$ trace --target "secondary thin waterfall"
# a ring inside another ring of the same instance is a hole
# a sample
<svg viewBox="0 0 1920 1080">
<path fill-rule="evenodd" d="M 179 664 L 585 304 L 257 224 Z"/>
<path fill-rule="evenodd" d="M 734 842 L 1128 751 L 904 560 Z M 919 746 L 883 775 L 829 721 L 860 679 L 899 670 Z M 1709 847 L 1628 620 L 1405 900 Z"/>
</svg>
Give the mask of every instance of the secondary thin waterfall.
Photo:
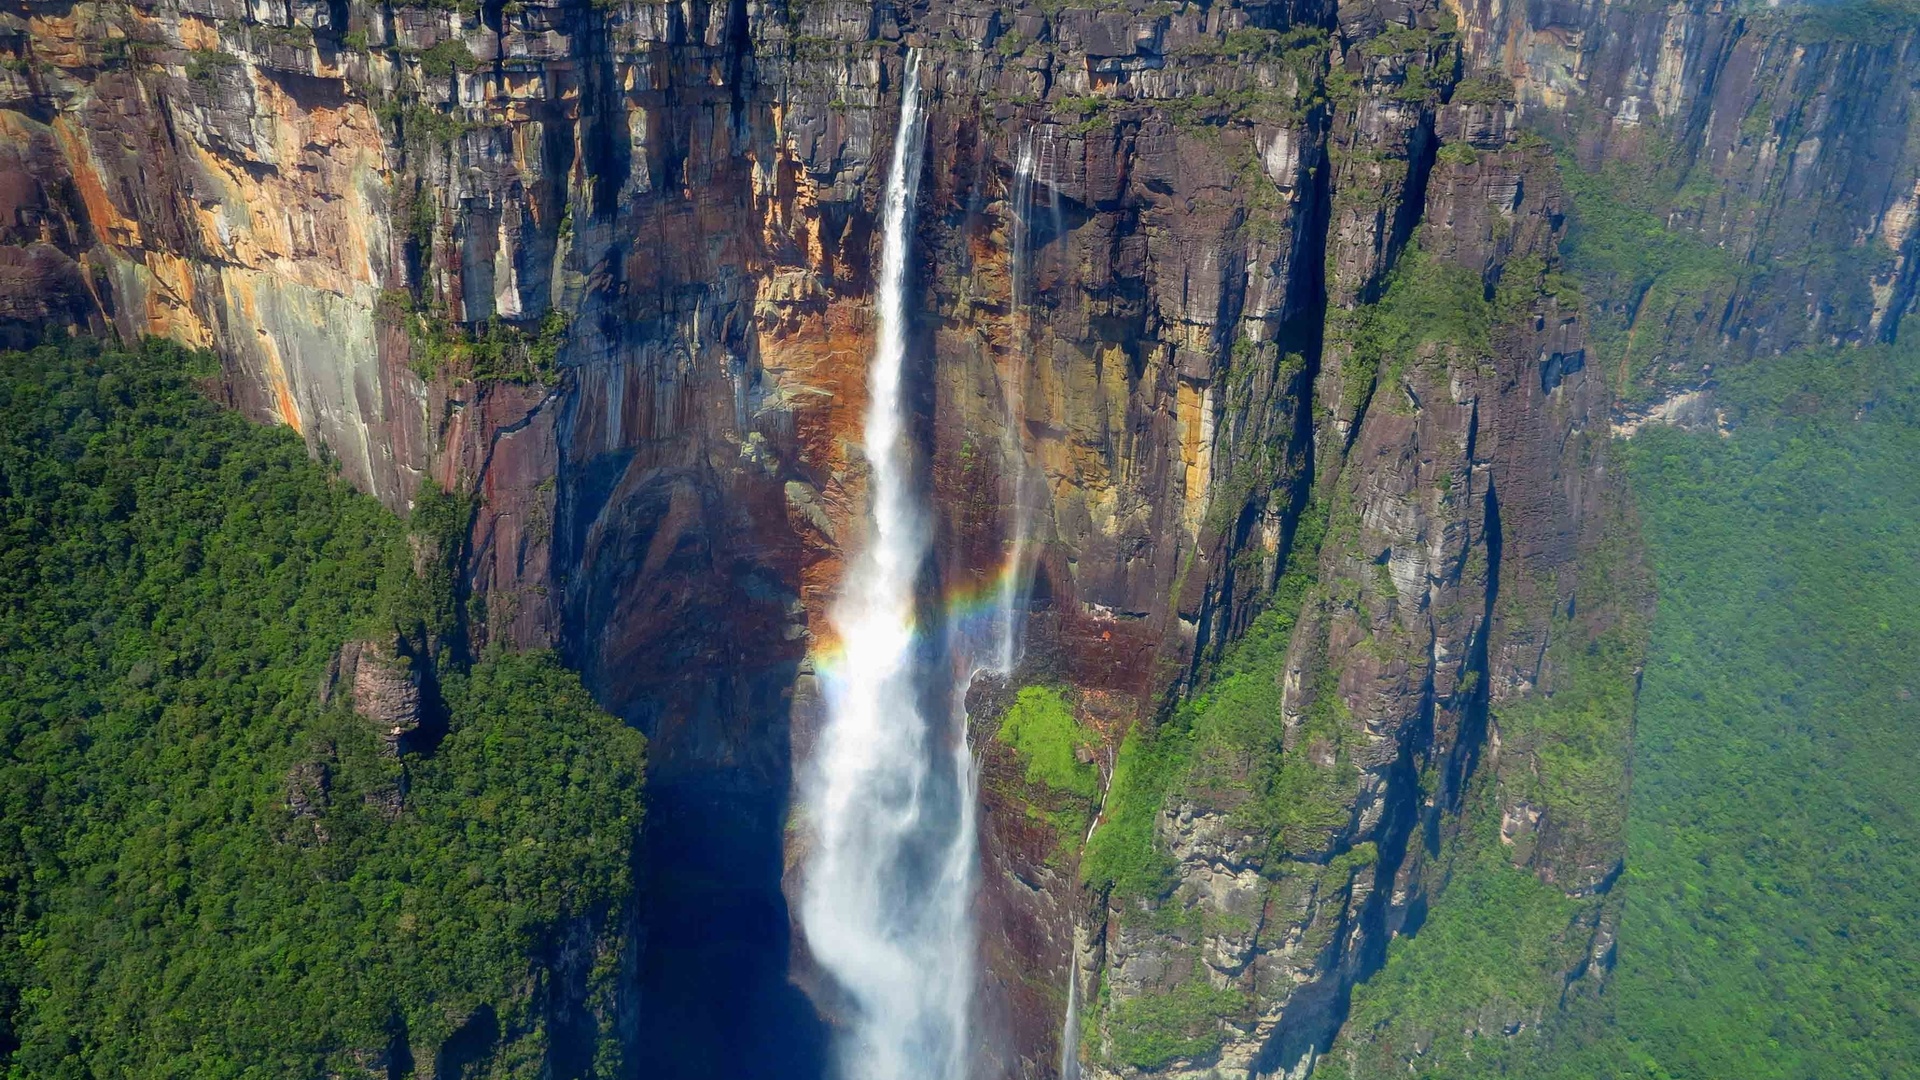
<svg viewBox="0 0 1920 1080">
<path fill-rule="evenodd" d="M 1029 293 L 1033 200 L 1036 158 L 1032 129 L 1021 138 L 1015 155 L 1010 246 L 1011 369 L 1005 384 L 1007 419 L 1007 456 L 1013 507 L 1013 520 L 1009 559 L 1000 581 L 999 654 L 998 673 L 1010 674 L 1018 658 L 1020 637 L 1019 608 L 1026 584 L 1024 553 L 1029 527 L 1028 463 L 1020 432 L 1024 422 L 1024 395 L 1032 348 L 1032 325 Z M 1066 1010 L 1062 1025 L 1058 1068 L 1060 1080 L 1079 1080 L 1078 1046 L 1080 1039 L 1077 960 L 1070 951 Z M 1059 198 L 1050 196 L 1054 238 L 1063 233 Z M 1052 130 L 1047 128 L 1050 151 Z"/>
<path fill-rule="evenodd" d="M 922 145 L 918 52 L 908 57 L 899 126 L 884 195 L 884 235 L 877 297 L 879 325 L 864 432 L 872 516 L 866 547 L 850 567 L 831 619 L 842 643 L 838 661 L 822 664 L 828 712 L 810 767 L 805 799 L 815 835 L 802 889 L 801 920 L 813 956 L 845 991 L 853 1007 L 837 1048 L 845 1080 L 964 1080 L 975 951 L 970 911 L 975 886 L 974 775 L 961 712 L 952 707 L 952 675 L 937 661 L 944 642 L 916 632 L 915 585 L 928 555 L 930 526 L 914 488 L 901 382 L 907 353 L 908 261 Z"/>
<path fill-rule="evenodd" d="M 1010 225 L 1010 363 L 1003 385 L 1006 412 L 1004 458 L 1008 472 L 1012 514 L 1011 533 L 1007 563 L 999 576 L 995 671 L 1009 674 L 1017 663 L 1021 628 L 1019 608 L 1026 582 L 1025 550 L 1030 524 L 1027 459 L 1021 433 L 1024 422 L 1024 396 L 1032 334 L 1027 294 L 1028 265 L 1031 255 L 1030 217 L 1035 155 L 1030 132 L 1021 138 L 1016 154 Z"/>
<path fill-rule="evenodd" d="M 1076 960 L 1070 953 L 1068 969 L 1068 996 L 1060 1049 L 1059 1080 L 1078 1080 L 1080 1074 L 1078 1055 L 1080 1032 L 1078 1000 L 1078 973 Z"/>
</svg>

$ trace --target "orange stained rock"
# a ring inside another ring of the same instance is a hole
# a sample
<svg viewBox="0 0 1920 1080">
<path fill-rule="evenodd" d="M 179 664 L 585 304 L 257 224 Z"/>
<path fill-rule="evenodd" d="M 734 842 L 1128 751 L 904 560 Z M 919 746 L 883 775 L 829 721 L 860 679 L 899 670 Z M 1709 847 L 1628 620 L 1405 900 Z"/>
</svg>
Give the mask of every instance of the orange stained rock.
<svg viewBox="0 0 1920 1080">
<path fill-rule="evenodd" d="M 862 299 L 830 302 L 825 313 L 800 315 L 796 325 L 782 324 L 777 331 L 761 330 L 760 351 L 764 372 L 789 400 L 800 463 L 808 475 L 823 479 L 819 501 L 840 537 L 856 533 L 847 524 L 864 512 L 866 466 L 860 454 L 867 397 L 867 376 L 874 343 L 870 309 Z M 843 553 L 823 537 L 808 545 L 800 569 L 800 595 L 815 635 L 815 651 L 833 647 L 827 614 L 841 581 Z M 811 530 L 797 529 L 801 536 L 815 536 Z"/>
<path fill-rule="evenodd" d="M 316 171 L 283 168 L 275 182 L 257 183 L 245 174 L 238 175 L 247 204 L 260 210 L 270 206 L 280 213 L 273 230 L 282 240 L 272 254 L 290 258 L 299 253 L 292 231 L 293 209 L 306 225 L 313 244 L 309 256 L 294 259 L 292 275 L 299 283 L 343 295 L 378 288 L 367 230 L 380 216 L 380 208 L 370 205 L 361 187 L 369 175 L 383 179 L 387 172 L 386 147 L 370 107 L 361 101 L 334 108 L 304 109 L 273 80 L 256 75 L 256 90 L 262 109 L 273 118 L 275 156 L 282 162 L 312 165 Z M 273 272 L 285 274 L 289 268 L 276 265 Z"/>
<path fill-rule="evenodd" d="M 259 311 L 254 291 L 243 281 L 236 281 L 236 274 L 222 274 L 222 280 L 226 287 L 229 301 L 236 301 L 246 317 L 247 325 L 255 329 L 261 355 L 265 361 L 262 373 L 268 382 L 276 417 L 297 432 L 305 433 L 298 407 L 292 393 L 286 368 L 273 335 L 269 333 Z"/>
<path fill-rule="evenodd" d="M 221 43 L 217 25 L 213 22 L 201 16 L 192 14 L 182 14 L 178 19 L 178 36 L 182 47 L 192 50 L 217 50 Z"/>
<path fill-rule="evenodd" d="M 1212 433 L 1209 421 L 1210 388 L 1199 386 L 1183 378 L 1178 382 L 1176 407 L 1185 471 L 1183 516 L 1189 530 L 1197 534 L 1207 504 L 1208 484 L 1211 473 Z"/>
<path fill-rule="evenodd" d="M 142 252 L 153 286 L 146 291 L 143 319 L 145 333 L 166 337 L 199 347 L 210 347 L 213 343 L 212 330 L 200 316 L 194 305 L 195 289 L 191 261 L 176 254 L 158 251 Z"/>
<path fill-rule="evenodd" d="M 44 15 L 36 13 L 28 16 L 28 36 L 33 45 L 33 57 L 65 70 L 87 66 L 89 61 L 79 28 L 79 20 L 71 15 Z"/>
<path fill-rule="evenodd" d="M 63 114 L 54 118 L 52 126 L 68 164 L 72 181 L 86 211 L 89 223 L 96 235 L 112 243 L 129 246 L 139 246 L 142 236 L 139 223 L 123 214 L 110 195 L 91 153 L 91 148 L 82 132 L 76 129 L 68 117 Z"/>
</svg>

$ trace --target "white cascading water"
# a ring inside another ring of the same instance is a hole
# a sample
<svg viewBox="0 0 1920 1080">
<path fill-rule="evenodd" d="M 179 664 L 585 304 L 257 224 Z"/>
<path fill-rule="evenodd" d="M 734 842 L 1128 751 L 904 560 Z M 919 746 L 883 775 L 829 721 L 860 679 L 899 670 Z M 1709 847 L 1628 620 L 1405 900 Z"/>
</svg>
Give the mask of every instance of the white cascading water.
<svg viewBox="0 0 1920 1080">
<path fill-rule="evenodd" d="M 1010 368 L 1002 385 L 1006 411 L 1004 456 L 1009 477 L 1009 492 L 1013 513 L 1008 559 L 998 582 L 995 671 L 1010 674 L 1018 660 L 1018 648 L 1021 637 L 1020 603 L 1025 591 L 1025 548 L 1029 527 L 1029 504 L 1027 458 L 1021 435 L 1024 424 L 1024 393 L 1032 331 L 1027 306 L 1027 268 L 1031 247 L 1029 217 L 1031 206 L 1035 155 L 1030 131 L 1020 142 L 1016 154 L 1012 199 L 1010 258 Z"/>
<path fill-rule="evenodd" d="M 1078 974 L 1076 960 L 1070 954 L 1068 969 L 1068 997 L 1061 1041 L 1059 1071 L 1060 1080 L 1078 1080 L 1080 1074 L 1077 1050 L 1080 1038 L 1078 999 Z"/>
<path fill-rule="evenodd" d="M 863 436 L 870 470 L 871 527 L 864 550 L 850 569 L 831 617 L 843 647 L 838 662 L 824 666 L 828 714 L 809 767 L 805 801 L 815 836 L 802 889 L 801 920 L 812 955 L 845 991 L 853 1008 L 839 1039 L 838 1056 L 844 1080 L 963 1080 L 968 1073 L 969 1021 L 975 950 L 970 916 L 975 876 L 974 777 L 962 714 L 928 684 L 945 676 L 936 661 L 939 644 L 916 634 L 916 583 L 929 551 L 929 526 L 913 487 L 901 382 L 907 350 L 908 261 L 922 142 L 918 52 L 907 59 L 900 122 L 884 196 L 884 234 L 878 290 L 879 329 Z"/>
<path fill-rule="evenodd" d="M 1010 254 L 1012 369 L 1006 382 L 1007 454 L 1013 505 L 1013 523 L 1008 564 L 1000 581 L 998 631 L 998 673 L 1010 674 L 1017 661 L 1020 639 L 1019 610 L 1025 591 L 1024 551 L 1029 525 L 1026 452 L 1019 438 L 1024 421 L 1024 391 L 1030 357 L 1032 334 L 1028 290 L 1035 161 L 1034 137 L 1031 129 L 1021 140 L 1016 152 L 1013 188 Z M 1078 983 L 1075 957 L 1069 954 L 1067 1001 L 1060 1042 L 1059 1077 L 1063 1080 L 1078 1080 L 1080 1073 L 1077 1051 L 1080 1038 Z M 1058 198 L 1050 199 L 1055 237 L 1061 233 L 1061 213 Z"/>
</svg>

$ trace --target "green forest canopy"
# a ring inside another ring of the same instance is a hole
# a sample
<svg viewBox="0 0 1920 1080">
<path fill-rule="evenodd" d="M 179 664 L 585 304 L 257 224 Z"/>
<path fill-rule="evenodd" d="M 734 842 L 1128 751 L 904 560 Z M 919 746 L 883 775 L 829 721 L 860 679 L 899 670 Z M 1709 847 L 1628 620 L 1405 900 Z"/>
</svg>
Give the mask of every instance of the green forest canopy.
<svg viewBox="0 0 1920 1080">
<path fill-rule="evenodd" d="M 564 1040 L 587 1048 L 567 1072 L 617 1068 L 611 1001 L 629 896 L 631 847 L 640 819 L 644 740 L 595 706 L 575 677 L 546 655 L 501 655 L 459 664 L 450 573 L 415 575 L 406 524 L 311 460 L 293 432 L 254 425 L 196 394 L 192 378 L 211 373 L 209 357 L 152 340 L 131 352 L 78 342 L 0 355 L 0 912 L 0 1059 L 10 1078 L 362 1076 L 437 1050 L 465 1023 L 459 1050 L 489 1075 L 536 1075 L 549 1062 L 542 994 L 575 993 L 589 1024 Z M 325 707 L 316 693 L 329 660 L 348 639 L 398 643 L 429 670 L 429 705 L 445 708 L 445 735 L 431 753 L 386 753 L 375 728 L 336 697 Z M 570 919 L 597 932 L 593 967 L 562 989 L 542 956 Z M 429 492 L 413 525 L 464 528 L 464 504 Z"/>
<path fill-rule="evenodd" d="M 1920 353 L 1908 345 L 1782 355 L 1728 372 L 1716 394 L 1733 422 L 1728 435 L 1650 427 L 1619 449 L 1625 457 L 1660 595 L 1639 700 L 1617 969 L 1608 993 L 1554 1017 L 1552 995 L 1526 989 L 1554 975 L 1553 958 L 1531 964 L 1514 942 L 1537 913 L 1549 928 L 1557 894 L 1476 847 L 1417 937 L 1396 942 L 1386 968 L 1355 992 L 1353 1019 L 1376 1035 L 1357 1060 L 1331 1059 L 1318 1075 L 1450 1078 L 1788 1080 L 1912 1076 L 1920 1051 L 1920 819 L 1913 770 L 1920 753 L 1920 477 Z M 1549 1020 L 1514 1035 L 1462 1035 L 1462 994 L 1468 1001 L 1531 993 Z M 1382 1059 L 1379 1047 L 1419 1047 L 1413 1058 Z"/>
</svg>

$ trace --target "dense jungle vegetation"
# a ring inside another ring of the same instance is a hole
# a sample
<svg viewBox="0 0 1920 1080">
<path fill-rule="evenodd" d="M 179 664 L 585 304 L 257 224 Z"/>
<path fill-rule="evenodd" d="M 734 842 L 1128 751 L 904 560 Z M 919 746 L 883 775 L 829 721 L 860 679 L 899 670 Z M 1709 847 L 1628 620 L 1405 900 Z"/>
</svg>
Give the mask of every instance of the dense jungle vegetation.
<svg viewBox="0 0 1920 1080">
<path fill-rule="evenodd" d="M 1330 1059 L 1317 1074 L 1372 1076 L 1796 1080 L 1911 1076 L 1920 1055 L 1920 914 L 1910 900 L 1920 883 L 1920 821 L 1912 763 L 1920 758 L 1920 579 L 1920 478 L 1920 353 L 1910 346 L 1875 346 L 1779 356 L 1728 372 L 1717 389 L 1728 431 L 1649 428 L 1622 446 L 1659 595 L 1639 700 L 1617 969 L 1605 993 L 1514 1034 L 1460 1029 L 1461 996 L 1492 993 L 1553 1006 L 1528 980 L 1547 965 L 1521 953 L 1517 943 L 1551 939 L 1559 894 L 1495 858 L 1468 854 L 1445 903 L 1417 936 L 1396 942 L 1385 970 L 1355 992 L 1353 1021 L 1376 1035 L 1357 1061 Z"/>
<path fill-rule="evenodd" d="M 545 655 L 466 656 L 454 573 L 470 507 L 429 489 L 408 523 L 348 488 L 287 429 L 260 427 L 207 401 L 193 380 L 213 373 L 211 357 L 152 341 L 130 350 L 74 341 L 0 356 L 0 955 L 0 1066 L 10 1078 L 360 1076 L 437 1065 L 441 1074 L 574 1075 L 618 1069 L 614 986 L 626 957 L 632 844 L 641 814 L 642 737 L 596 708 L 574 676 Z M 392 748 L 341 692 L 324 705 L 318 692 L 330 660 L 347 640 L 382 644 L 412 664 L 424 686 L 425 738 Z"/>
</svg>

